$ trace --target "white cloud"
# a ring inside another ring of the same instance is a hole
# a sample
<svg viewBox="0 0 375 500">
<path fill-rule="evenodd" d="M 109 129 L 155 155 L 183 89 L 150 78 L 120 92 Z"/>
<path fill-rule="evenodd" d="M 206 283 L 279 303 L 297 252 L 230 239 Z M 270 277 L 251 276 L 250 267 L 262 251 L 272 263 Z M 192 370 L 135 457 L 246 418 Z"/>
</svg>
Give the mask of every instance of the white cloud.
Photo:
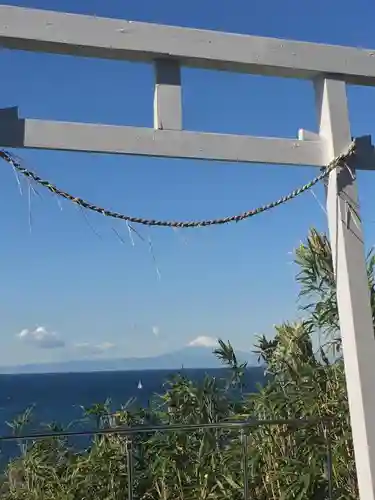
<svg viewBox="0 0 375 500">
<path fill-rule="evenodd" d="M 108 342 L 105 342 L 97 344 L 83 343 L 78 343 L 73 346 L 78 350 L 83 352 L 87 354 L 102 354 L 116 347 L 115 344 Z"/>
<path fill-rule="evenodd" d="M 44 327 L 40 326 L 33 330 L 24 329 L 16 336 L 22 341 L 28 343 L 36 347 L 48 349 L 60 348 L 65 347 L 65 343 L 56 332 L 49 331 Z"/>
<path fill-rule="evenodd" d="M 217 339 L 207 336 L 199 336 L 187 344 L 189 345 L 187 346 L 199 347 L 213 347 L 217 345 Z"/>
<path fill-rule="evenodd" d="M 160 332 L 160 328 L 157 326 L 153 326 L 152 329 L 152 333 L 156 336 L 158 336 Z"/>
</svg>

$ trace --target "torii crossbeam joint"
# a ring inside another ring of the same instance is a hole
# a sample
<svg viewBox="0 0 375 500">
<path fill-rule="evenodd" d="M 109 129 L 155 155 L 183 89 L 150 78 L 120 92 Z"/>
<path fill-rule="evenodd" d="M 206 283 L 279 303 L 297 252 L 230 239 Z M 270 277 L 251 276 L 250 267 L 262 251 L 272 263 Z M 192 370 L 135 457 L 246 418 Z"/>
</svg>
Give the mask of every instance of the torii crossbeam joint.
<svg viewBox="0 0 375 500">
<path fill-rule="evenodd" d="M 17 108 L 0 109 L 0 146 L 67 150 L 213 160 L 220 161 L 294 165 L 325 166 L 350 145 L 351 137 L 346 98 L 346 84 L 375 86 L 375 50 L 370 50 L 166 26 L 0 5 L 0 44 L 2 48 L 111 59 L 149 62 L 155 66 L 154 128 L 147 128 L 61 122 L 19 118 Z M 372 149 L 352 166 L 330 172 L 327 190 L 327 205 L 329 228 L 336 278 L 338 307 L 343 348 L 358 481 L 361 500 L 375 500 L 375 344 L 362 233 L 355 182 L 355 169 L 375 169 L 375 158 Z M 244 136 L 183 130 L 183 117 L 180 70 L 182 66 L 314 80 L 319 124 L 317 133 L 301 131 L 298 139 Z"/>
</svg>

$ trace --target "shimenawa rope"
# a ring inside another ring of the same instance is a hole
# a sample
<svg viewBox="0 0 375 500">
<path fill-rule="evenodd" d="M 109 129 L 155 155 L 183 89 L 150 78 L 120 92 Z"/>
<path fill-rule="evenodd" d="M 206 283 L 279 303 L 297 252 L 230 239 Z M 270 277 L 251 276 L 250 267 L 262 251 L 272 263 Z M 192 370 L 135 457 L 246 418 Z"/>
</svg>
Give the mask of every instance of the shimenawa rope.
<svg viewBox="0 0 375 500">
<path fill-rule="evenodd" d="M 29 179 L 53 193 L 83 208 L 111 218 L 123 220 L 129 223 L 139 224 L 149 226 L 180 228 L 192 228 L 219 225 L 245 220 L 261 213 L 268 211 L 285 203 L 295 198 L 310 189 L 329 174 L 333 169 L 345 165 L 349 159 L 355 155 L 357 150 L 357 141 L 353 140 L 346 153 L 340 155 L 322 169 L 321 173 L 309 182 L 277 200 L 248 211 L 239 214 L 221 218 L 196 221 L 180 221 L 149 219 L 127 215 L 97 206 L 81 198 L 72 195 L 60 189 L 48 181 L 41 178 L 35 173 L 23 167 L 19 161 L 10 153 L 4 150 L 0 150 L 0 157 L 4 160 L 18 172 Z"/>
</svg>

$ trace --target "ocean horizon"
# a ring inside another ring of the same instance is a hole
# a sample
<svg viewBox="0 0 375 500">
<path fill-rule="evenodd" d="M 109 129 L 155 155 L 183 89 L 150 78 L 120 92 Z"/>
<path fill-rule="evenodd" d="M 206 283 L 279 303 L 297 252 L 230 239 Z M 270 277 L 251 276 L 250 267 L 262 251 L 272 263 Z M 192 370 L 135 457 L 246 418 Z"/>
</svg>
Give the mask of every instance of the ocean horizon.
<svg viewBox="0 0 375 500">
<path fill-rule="evenodd" d="M 223 380 L 228 373 L 226 368 L 191 369 L 186 368 L 178 370 L 158 370 L 110 371 L 74 373 L 14 374 L 0 374 L 0 435 L 8 435 L 12 432 L 7 422 L 10 422 L 28 408 L 33 406 L 33 419 L 28 430 L 40 430 L 41 426 L 53 422 L 66 425 L 82 419 L 83 413 L 82 407 L 88 407 L 96 403 L 104 403 L 106 399 L 110 399 L 113 411 L 117 410 L 131 398 L 135 398 L 135 404 L 141 407 L 147 407 L 155 396 L 162 393 L 164 385 L 171 377 L 179 373 L 195 381 L 201 381 L 206 374 Z M 244 377 L 244 392 L 251 392 L 256 391 L 256 384 L 264 380 L 263 369 L 259 367 L 251 367 L 246 370 Z M 140 381 L 143 388 L 137 388 Z"/>
<path fill-rule="evenodd" d="M 0 374 L 0 436 L 12 436 L 12 428 L 8 425 L 28 408 L 33 407 L 31 422 L 22 430 L 22 434 L 48 432 L 47 424 L 56 423 L 64 427 L 69 426 L 69 430 L 91 430 L 95 427 L 92 422 L 83 419 L 83 407 L 88 407 L 97 403 L 104 403 L 108 398 L 111 402 L 111 411 L 117 411 L 132 398 L 136 399 L 133 404 L 143 408 L 148 407 L 151 401 L 156 395 L 164 393 L 164 385 L 168 379 L 179 373 L 197 382 L 202 381 L 206 374 L 223 380 L 228 373 L 228 368 L 208 369 L 154 370 L 128 371 L 111 371 L 80 373 L 7 374 Z M 251 367 L 245 371 L 243 382 L 243 392 L 255 392 L 257 384 L 264 381 L 263 368 Z M 16 442 L 0 442 L 0 463 L 3 468 L 9 458 L 19 453 Z M 87 438 L 77 440 L 83 447 L 87 442 Z M 142 388 L 138 388 L 140 381 Z"/>
</svg>

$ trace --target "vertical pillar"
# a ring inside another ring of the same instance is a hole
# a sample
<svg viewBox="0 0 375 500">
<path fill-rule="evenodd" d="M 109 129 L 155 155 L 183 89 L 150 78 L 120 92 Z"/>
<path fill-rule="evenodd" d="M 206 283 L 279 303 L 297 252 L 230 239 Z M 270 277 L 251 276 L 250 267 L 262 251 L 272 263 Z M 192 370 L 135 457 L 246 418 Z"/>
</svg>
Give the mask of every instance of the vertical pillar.
<svg viewBox="0 0 375 500">
<path fill-rule="evenodd" d="M 355 179 L 355 171 L 344 167 L 339 171 L 334 169 L 329 175 L 327 191 L 327 202 L 328 222 L 336 280 L 338 309 L 343 351 L 356 465 L 360 496 L 360 500 L 375 500 L 375 343 L 365 258 L 365 254 L 361 223 L 358 217 L 358 203 Z M 321 78 L 316 84 L 315 89 L 319 122 L 319 132 L 321 139 L 325 144 L 326 165 L 336 156 L 345 151 L 351 141 L 350 127 L 346 94 L 346 86 L 344 82 Z"/>
<path fill-rule="evenodd" d="M 180 66 L 178 61 L 166 59 L 161 59 L 154 62 L 155 72 L 154 114 L 154 128 L 161 130 L 182 130 L 182 111 L 181 88 L 181 81 Z"/>
</svg>

